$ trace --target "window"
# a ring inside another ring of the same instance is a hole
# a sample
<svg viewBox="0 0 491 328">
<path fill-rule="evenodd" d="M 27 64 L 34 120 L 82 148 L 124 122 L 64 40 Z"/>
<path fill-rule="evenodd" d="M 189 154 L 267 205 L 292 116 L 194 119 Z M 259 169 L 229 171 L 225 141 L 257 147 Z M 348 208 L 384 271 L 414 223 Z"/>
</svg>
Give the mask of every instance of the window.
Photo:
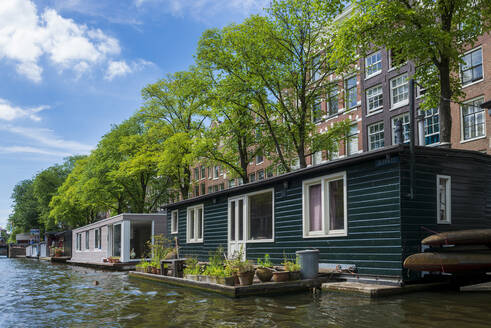
<svg viewBox="0 0 491 328">
<path fill-rule="evenodd" d="M 219 191 L 219 186 L 218 185 L 214 185 L 213 187 L 213 191 L 215 192 Z"/>
<path fill-rule="evenodd" d="M 365 78 L 368 78 L 377 74 L 381 72 L 382 68 L 381 59 L 381 52 L 379 51 L 365 58 Z"/>
<path fill-rule="evenodd" d="M 355 124 L 350 127 L 350 130 L 348 136 L 348 140 L 346 143 L 346 152 L 348 156 L 351 155 L 358 153 L 358 142 L 359 144 L 358 135 L 358 126 L 359 125 Z"/>
<path fill-rule="evenodd" d="M 367 109 L 367 113 L 370 114 L 377 111 L 378 110 L 383 108 L 383 92 L 382 85 L 378 85 L 378 86 L 373 87 L 366 90 Z"/>
<path fill-rule="evenodd" d="M 443 175 L 437 175 L 437 223 L 442 224 L 451 224 L 451 177 Z"/>
<path fill-rule="evenodd" d="M 483 103 L 483 98 L 478 98 L 465 103 L 461 108 L 462 112 L 462 124 L 463 140 L 467 140 L 471 139 L 485 136 L 485 113 L 484 109 L 479 106 Z"/>
<path fill-rule="evenodd" d="M 213 187 L 212 186 L 208 186 L 208 193 L 212 193 L 213 191 Z"/>
<path fill-rule="evenodd" d="M 203 242 L 203 230 L 204 226 L 203 215 L 204 213 L 203 208 L 203 204 L 187 208 L 187 243 L 194 243 Z"/>
<path fill-rule="evenodd" d="M 477 81 L 481 80 L 483 77 L 482 54 L 482 47 L 472 51 L 464 55 L 461 59 L 465 62 L 461 66 L 461 73 L 462 85 L 464 86 Z"/>
<path fill-rule="evenodd" d="M 222 182 L 219 186 L 219 190 L 222 191 L 220 190 L 224 190 L 225 186 L 224 182 L 223 184 Z"/>
<path fill-rule="evenodd" d="M 87 251 L 90 247 L 89 242 L 89 231 L 86 231 L 85 234 L 85 248 Z"/>
<path fill-rule="evenodd" d="M 398 59 L 397 52 L 391 49 L 390 51 L 389 49 L 389 69 L 396 68 L 402 66 L 406 61 L 399 57 Z"/>
<path fill-rule="evenodd" d="M 322 177 L 304 181 L 303 186 L 303 238 L 316 237 L 347 236 L 347 205 L 346 172 L 339 173 Z"/>
<path fill-rule="evenodd" d="M 211 179 L 212 177 L 212 168 L 210 167 L 208 167 L 208 178 Z"/>
<path fill-rule="evenodd" d="M 249 175 L 249 182 L 255 182 L 256 178 L 255 172 L 250 174 Z"/>
<path fill-rule="evenodd" d="M 171 234 L 174 234 L 178 233 L 178 210 L 175 210 L 171 212 Z"/>
<path fill-rule="evenodd" d="M 203 166 L 201 166 L 201 179 L 205 179 L 206 177 L 206 168 Z"/>
<path fill-rule="evenodd" d="M 321 76 L 320 58 L 319 54 L 318 56 L 315 56 L 312 60 L 312 68 L 311 73 L 312 79 L 313 81 L 317 81 Z"/>
<path fill-rule="evenodd" d="M 368 126 L 368 136 L 369 150 L 374 150 L 379 148 L 384 147 L 384 124 L 383 122 L 379 122 Z"/>
<path fill-rule="evenodd" d="M 409 88 L 408 83 L 408 79 L 407 72 L 395 78 L 390 81 L 390 88 L 391 102 L 392 108 L 395 108 L 404 105 L 408 103 Z"/>
<path fill-rule="evenodd" d="M 216 179 L 219 177 L 219 171 L 220 173 L 219 168 L 219 166 L 214 166 L 214 173 L 213 178 Z"/>
<path fill-rule="evenodd" d="M 336 159 L 339 158 L 339 143 L 335 142 L 333 145 L 333 149 L 328 150 L 327 153 L 327 159 L 330 160 Z"/>
<path fill-rule="evenodd" d="M 312 121 L 315 123 L 320 122 L 322 119 L 322 113 L 321 102 L 320 98 L 316 98 L 313 105 L 312 110 Z"/>
<path fill-rule="evenodd" d="M 259 170 L 257 173 L 258 180 L 263 180 L 265 178 L 264 171 L 265 170 Z"/>
<path fill-rule="evenodd" d="M 230 181 L 229 179 L 229 188 L 235 187 L 235 179 L 231 179 Z"/>
<path fill-rule="evenodd" d="M 95 234 L 94 243 L 94 249 L 101 249 L 101 233 L 102 229 L 100 228 L 98 228 L 94 230 L 94 236 Z"/>
<path fill-rule="evenodd" d="M 199 196 L 199 185 L 195 185 L 194 188 L 195 197 Z"/>
<path fill-rule="evenodd" d="M 81 251 L 82 247 L 82 235 L 81 233 L 77 233 L 76 236 L 76 249 L 79 251 Z"/>
<path fill-rule="evenodd" d="M 410 118 L 409 113 L 406 113 L 392 118 L 392 144 L 395 145 L 396 143 L 396 128 L 399 120 L 400 121 L 402 122 L 402 127 L 403 143 L 406 143 L 410 141 Z"/>
<path fill-rule="evenodd" d="M 356 76 L 354 76 L 346 80 L 346 100 L 347 104 L 346 105 L 347 109 L 350 109 L 356 106 L 357 106 L 357 85 Z"/>
<path fill-rule="evenodd" d="M 439 142 L 439 114 L 438 109 L 434 108 L 436 109 L 432 109 L 424 111 L 424 131 L 425 145 L 431 145 Z"/>
<path fill-rule="evenodd" d="M 199 169 L 200 168 L 196 167 L 194 169 L 194 180 L 199 180 Z"/>
<path fill-rule="evenodd" d="M 273 190 L 270 191 L 257 193 L 248 195 L 248 234 L 248 240 L 257 240 L 264 241 L 273 239 Z"/>
<path fill-rule="evenodd" d="M 339 92 L 337 84 L 334 84 L 330 86 L 328 93 L 327 106 L 328 114 L 329 116 L 336 115 L 338 112 L 338 96 Z"/>
<path fill-rule="evenodd" d="M 241 177 L 240 177 L 236 180 L 238 180 L 238 184 L 239 186 L 244 184 L 243 178 Z"/>
<path fill-rule="evenodd" d="M 205 195 L 206 190 L 205 183 L 201 183 L 201 194 L 204 195 Z"/>
</svg>

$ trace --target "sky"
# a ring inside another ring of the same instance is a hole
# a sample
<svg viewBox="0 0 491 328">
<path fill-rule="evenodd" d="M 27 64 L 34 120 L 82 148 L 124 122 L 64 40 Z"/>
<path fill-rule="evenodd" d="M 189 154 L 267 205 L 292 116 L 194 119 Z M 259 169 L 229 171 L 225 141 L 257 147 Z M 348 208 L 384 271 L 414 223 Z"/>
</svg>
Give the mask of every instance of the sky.
<svg viewBox="0 0 491 328">
<path fill-rule="evenodd" d="M 30 179 L 41 170 L 63 161 L 65 157 L 77 154 L 88 154 L 113 124 L 117 124 L 128 118 L 139 109 L 142 103 L 140 92 L 145 85 L 155 82 L 173 72 L 185 70 L 192 64 L 199 36 L 207 29 L 238 23 L 251 14 L 260 13 L 270 0 L 0 0 L 0 227 L 5 227 L 12 207 L 11 195 L 14 185 L 25 179 Z"/>
</svg>

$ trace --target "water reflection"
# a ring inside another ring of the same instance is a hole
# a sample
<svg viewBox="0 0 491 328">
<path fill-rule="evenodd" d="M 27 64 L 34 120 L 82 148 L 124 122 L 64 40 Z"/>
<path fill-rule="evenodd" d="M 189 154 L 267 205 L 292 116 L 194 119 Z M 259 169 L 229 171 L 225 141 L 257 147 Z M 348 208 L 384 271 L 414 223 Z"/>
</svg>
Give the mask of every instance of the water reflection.
<svg viewBox="0 0 491 328">
<path fill-rule="evenodd" d="M 160 284 L 129 279 L 125 273 L 113 273 L 63 265 L 56 265 L 30 260 L 0 258 L 0 327 L 214 327 L 374 327 L 489 327 L 491 320 L 491 294 L 466 294 L 454 292 L 438 293 L 420 293 L 391 298 L 378 299 L 335 293 L 324 293 L 320 295 L 301 294 L 271 297 L 232 299 L 213 294 Z M 95 286 L 94 281 L 100 282 Z"/>
</svg>

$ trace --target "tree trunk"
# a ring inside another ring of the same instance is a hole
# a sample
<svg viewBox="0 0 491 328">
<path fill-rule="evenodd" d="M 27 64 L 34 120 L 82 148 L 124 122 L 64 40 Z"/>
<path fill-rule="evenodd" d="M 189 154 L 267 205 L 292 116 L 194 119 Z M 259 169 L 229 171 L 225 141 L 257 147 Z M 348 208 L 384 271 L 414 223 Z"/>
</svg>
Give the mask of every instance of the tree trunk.
<svg viewBox="0 0 491 328">
<path fill-rule="evenodd" d="M 442 58 L 441 63 L 439 67 L 440 81 L 440 107 L 439 111 L 440 119 L 440 141 L 442 145 L 446 145 L 450 146 L 451 138 L 451 130 L 452 124 L 450 100 L 452 96 L 450 76 L 450 66 L 448 58 Z"/>
<path fill-rule="evenodd" d="M 191 171 L 189 167 L 185 167 L 183 170 L 184 175 L 181 183 L 180 184 L 180 189 L 183 199 L 188 199 L 189 195 L 190 183 Z"/>
</svg>

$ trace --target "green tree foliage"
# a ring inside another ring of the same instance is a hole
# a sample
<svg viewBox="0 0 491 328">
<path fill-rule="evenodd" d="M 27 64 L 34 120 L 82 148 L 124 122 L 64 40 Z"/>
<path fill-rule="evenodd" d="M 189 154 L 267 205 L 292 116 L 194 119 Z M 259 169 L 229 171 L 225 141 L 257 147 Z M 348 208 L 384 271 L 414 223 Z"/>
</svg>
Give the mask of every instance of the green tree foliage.
<svg viewBox="0 0 491 328">
<path fill-rule="evenodd" d="M 209 98 L 208 93 L 210 84 L 205 73 L 195 67 L 191 67 L 189 71 L 176 72 L 157 82 L 146 86 L 142 91 L 143 98 L 145 103 L 141 110 L 142 117 L 146 119 L 146 124 L 155 138 L 161 141 L 162 151 L 156 158 L 160 173 L 170 178 L 173 186 L 186 198 L 189 194 L 190 184 L 190 167 L 196 159 L 193 147 L 194 139 L 201 137 L 209 114 Z"/>
<path fill-rule="evenodd" d="M 33 228 L 41 228 L 40 217 L 38 202 L 34 193 L 33 179 L 28 179 L 20 182 L 14 187 L 11 197 L 13 204 L 13 210 L 8 219 L 8 223 L 9 229 L 12 233 L 12 237 L 14 240 L 17 233 L 23 233 Z"/>
<path fill-rule="evenodd" d="M 331 49 L 326 46 L 330 39 L 329 26 L 340 12 L 343 6 L 341 1 L 301 0 L 273 0 L 267 17 L 251 16 L 241 24 L 228 26 L 220 30 L 216 29 L 206 31 L 199 42 L 198 51 L 198 59 L 202 65 L 216 71 L 220 74 L 230 76 L 236 81 L 237 91 L 253 98 L 253 103 L 246 106 L 256 114 L 265 129 L 259 143 L 289 171 L 291 166 L 290 158 L 296 157 L 301 167 L 305 167 L 308 153 L 327 148 L 331 143 L 324 144 L 328 138 L 317 133 L 312 116 L 313 106 L 317 99 L 328 92 L 329 86 L 327 78 L 334 68 L 329 66 L 328 53 Z M 336 124 L 330 136 L 340 138 L 345 136 L 349 126 L 349 122 L 341 122 Z"/>
<path fill-rule="evenodd" d="M 451 125 L 450 102 L 459 100 L 462 96 L 459 69 L 462 53 L 472 45 L 480 35 L 491 29 L 491 2 L 487 0 L 421 0 L 417 1 L 395 0 L 352 0 L 353 13 L 340 24 L 334 43 L 335 53 L 331 61 L 351 62 L 359 55 L 364 56 L 378 47 L 384 47 L 391 50 L 397 62 L 413 61 L 417 69 L 415 78 L 426 90 L 424 108 L 440 108 L 440 140 L 449 144 L 451 136 Z"/>
</svg>

